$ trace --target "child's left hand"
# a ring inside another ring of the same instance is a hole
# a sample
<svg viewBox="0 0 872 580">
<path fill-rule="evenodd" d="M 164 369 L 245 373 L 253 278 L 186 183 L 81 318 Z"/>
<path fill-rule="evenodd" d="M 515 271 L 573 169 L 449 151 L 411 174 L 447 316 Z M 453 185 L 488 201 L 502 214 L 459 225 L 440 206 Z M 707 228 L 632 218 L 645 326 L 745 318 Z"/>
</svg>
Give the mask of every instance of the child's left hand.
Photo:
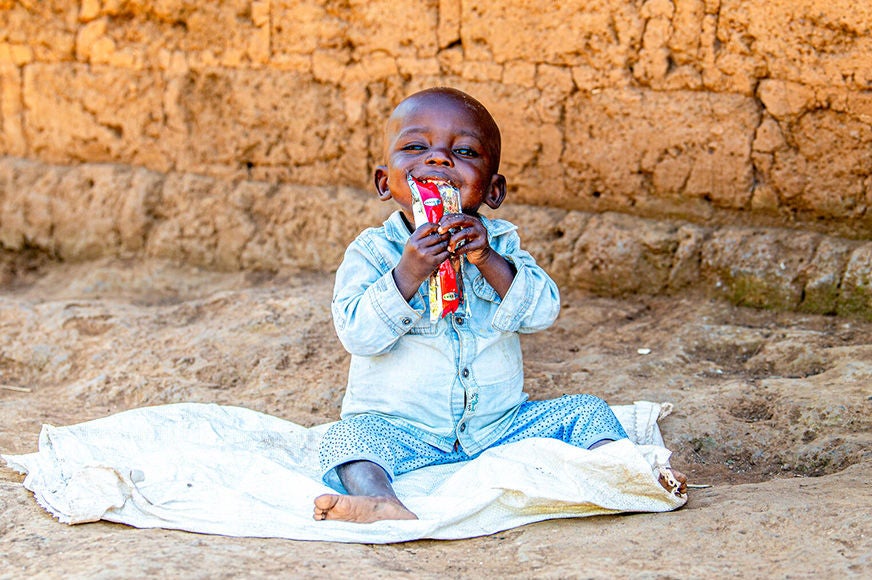
<svg viewBox="0 0 872 580">
<path fill-rule="evenodd" d="M 444 215 L 438 225 L 438 233 L 443 234 L 450 230 L 454 230 L 449 239 L 448 246 L 448 251 L 459 256 L 465 255 L 469 262 L 475 265 L 501 298 L 505 297 L 516 274 L 515 267 L 489 245 L 487 231 L 480 219 L 466 214 L 453 213 Z"/>
<path fill-rule="evenodd" d="M 438 233 L 443 234 L 450 230 L 454 230 L 449 240 L 448 251 L 455 255 L 465 255 L 468 261 L 473 264 L 478 265 L 488 259 L 491 252 L 486 229 L 478 218 L 462 213 L 444 214 L 439 223 Z"/>
</svg>

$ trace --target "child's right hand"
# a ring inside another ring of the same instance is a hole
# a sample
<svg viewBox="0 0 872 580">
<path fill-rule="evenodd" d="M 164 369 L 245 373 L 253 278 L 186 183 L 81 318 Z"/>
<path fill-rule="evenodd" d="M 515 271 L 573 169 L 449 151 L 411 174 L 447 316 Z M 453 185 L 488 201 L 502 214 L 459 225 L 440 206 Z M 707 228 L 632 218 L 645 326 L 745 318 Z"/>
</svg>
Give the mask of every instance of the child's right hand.
<svg viewBox="0 0 872 580">
<path fill-rule="evenodd" d="M 442 262 L 449 258 L 448 244 L 450 239 L 450 233 L 438 234 L 438 224 L 426 223 L 417 228 L 411 235 L 404 248 L 402 256 L 393 273 L 394 280 L 400 292 L 407 301 L 411 299 L 420 286 L 438 267 Z"/>
</svg>

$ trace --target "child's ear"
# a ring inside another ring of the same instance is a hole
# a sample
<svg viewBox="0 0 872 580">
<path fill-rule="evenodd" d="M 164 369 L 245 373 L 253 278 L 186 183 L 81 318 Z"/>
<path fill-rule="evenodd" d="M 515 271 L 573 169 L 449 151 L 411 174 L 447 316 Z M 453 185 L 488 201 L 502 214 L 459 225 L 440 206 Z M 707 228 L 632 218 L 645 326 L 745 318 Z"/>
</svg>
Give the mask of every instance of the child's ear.
<svg viewBox="0 0 872 580">
<path fill-rule="evenodd" d="M 376 167 L 374 171 L 374 181 L 378 197 L 382 201 L 387 201 L 391 199 L 392 195 L 389 189 L 388 182 L 388 170 L 386 166 L 382 165 Z"/>
<path fill-rule="evenodd" d="M 506 178 L 500 174 L 494 174 L 492 178 L 490 187 L 483 201 L 489 208 L 496 209 L 501 205 L 505 198 L 507 190 Z"/>
</svg>

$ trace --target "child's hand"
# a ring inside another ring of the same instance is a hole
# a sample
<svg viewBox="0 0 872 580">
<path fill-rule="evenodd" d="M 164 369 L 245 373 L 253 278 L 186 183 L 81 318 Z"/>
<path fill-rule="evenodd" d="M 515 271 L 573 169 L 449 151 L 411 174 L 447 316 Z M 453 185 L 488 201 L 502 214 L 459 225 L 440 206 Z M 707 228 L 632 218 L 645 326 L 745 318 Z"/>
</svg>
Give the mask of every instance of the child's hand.
<svg viewBox="0 0 872 580">
<path fill-rule="evenodd" d="M 438 233 L 450 236 L 448 244 L 448 251 L 454 255 L 465 255 L 469 262 L 476 265 L 481 264 L 491 257 L 491 249 L 488 241 L 487 232 L 481 221 L 475 217 L 460 213 L 444 214 L 439 224 Z"/>
<path fill-rule="evenodd" d="M 438 232 L 448 236 L 447 250 L 455 255 L 461 256 L 465 255 L 468 261 L 476 266 L 487 281 L 496 291 L 500 297 L 505 297 L 516 274 L 514 266 L 498 253 L 491 248 L 488 241 L 487 230 L 478 218 L 464 214 L 453 213 L 444 215 L 439 224 Z M 454 229 L 453 233 L 448 231 Z"/>
<path fill-rule="evenodd" d="M 448 233 L 439 233 L 437 224 L 428 223 L 420 226 L 412 233 L 404 248 L 401 258 L 394 270 L 394 278 L 398 288 L 406 300 L 410 300 L 420 286 L 438 267 L 441 263 L 450 257 L 448 248 L 450 236 Z"/>
</svg>

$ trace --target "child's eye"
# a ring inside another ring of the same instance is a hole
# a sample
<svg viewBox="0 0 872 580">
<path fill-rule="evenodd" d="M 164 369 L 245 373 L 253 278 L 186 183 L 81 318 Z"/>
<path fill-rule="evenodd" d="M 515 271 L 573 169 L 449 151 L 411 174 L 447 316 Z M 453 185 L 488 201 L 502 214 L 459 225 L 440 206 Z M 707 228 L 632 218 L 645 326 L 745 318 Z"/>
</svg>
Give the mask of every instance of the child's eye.
<svg viewBox="0 0 872 580">
<path fill-rule="evenodd" d="M 408 144 L 403 146 L 401 149 L 405 151 L 407 150 L 412 151 L 419 151 L 425 149 L 425 146 L 420 144 L 416 144 L 412 143 L 414 144 Z"/>
<path fill-rule="evenodd" d="M 470 148 L 466 147 L 461 147 L 454 150 L 458 155 L 472 157 L 477 157 L 478 153 L 474 150 Z"/>
</svg>

